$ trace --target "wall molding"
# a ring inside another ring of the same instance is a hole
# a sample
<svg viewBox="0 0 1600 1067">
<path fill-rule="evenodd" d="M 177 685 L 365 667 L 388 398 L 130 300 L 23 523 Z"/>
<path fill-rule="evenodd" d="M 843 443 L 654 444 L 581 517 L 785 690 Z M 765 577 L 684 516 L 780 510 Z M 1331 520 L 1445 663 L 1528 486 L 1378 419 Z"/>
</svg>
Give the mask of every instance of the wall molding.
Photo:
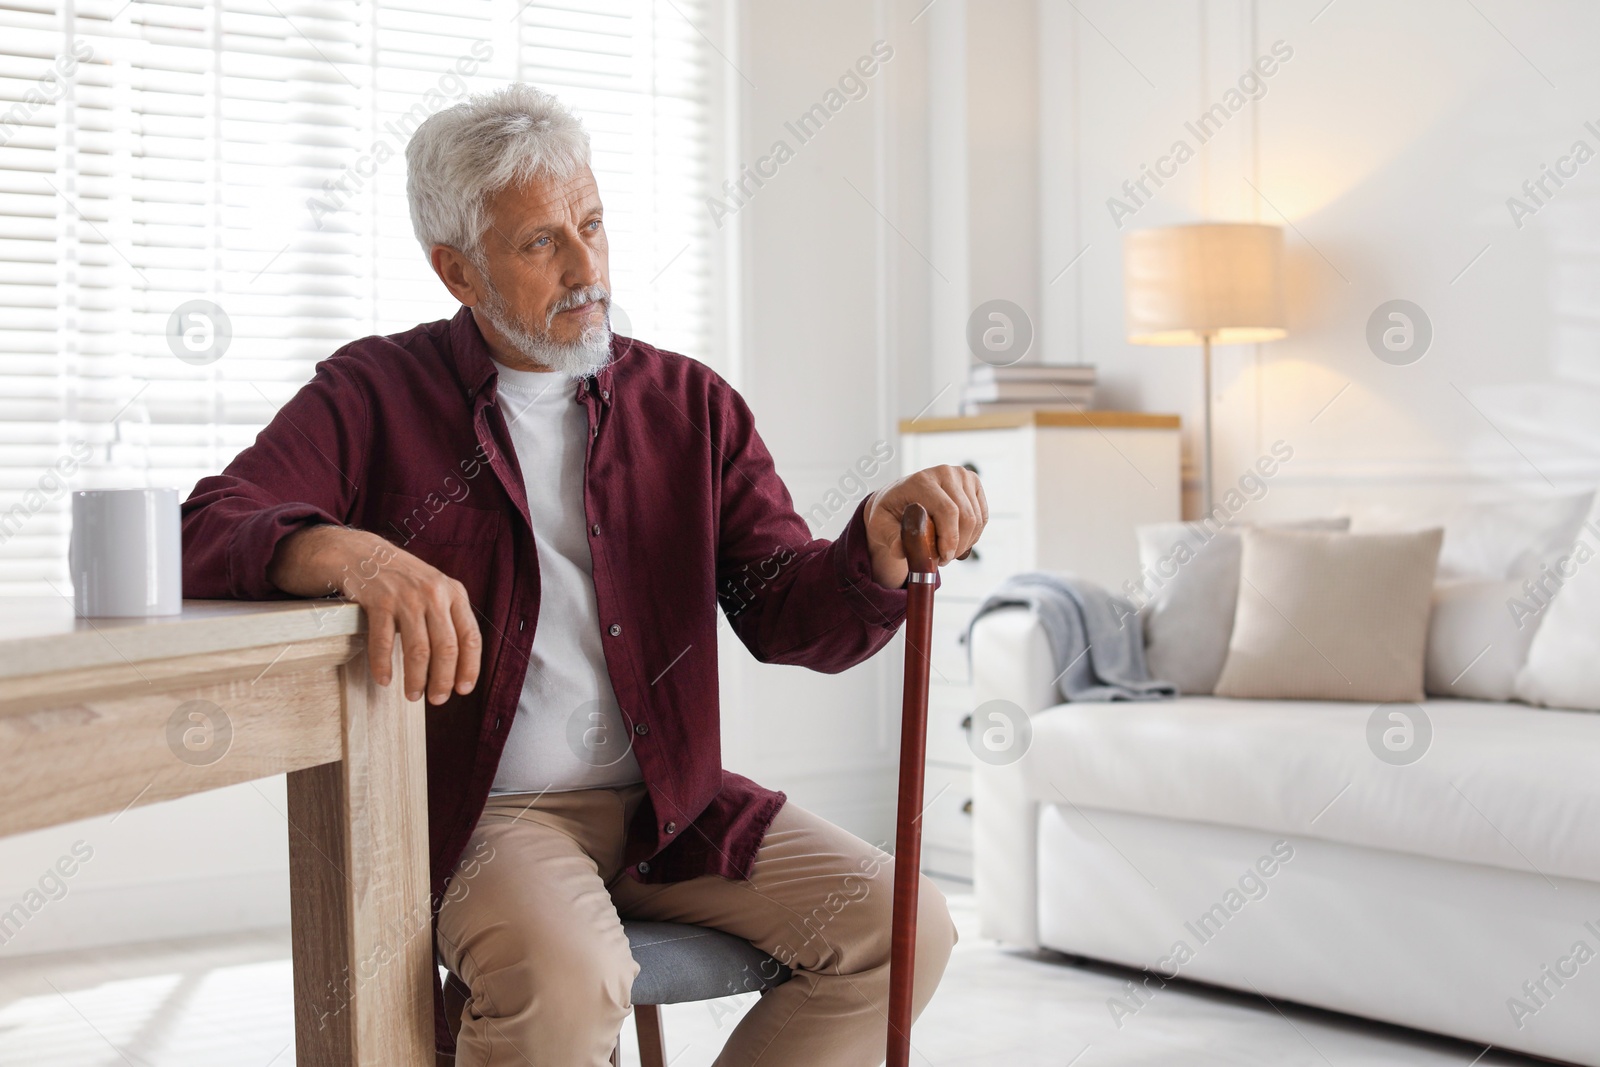
<svg viewBox="0 0 1600 1067">
<path fill-rule="evenodd" d="M 1380 460 L 1296 460 L 1282 466 L 1272 480 L 1273 485 L 1399 486 L 1449 484 L 1492 485 L 1510 489 L 1533 488 L 1547 490 L 1592 487 L 1600 483 L 1600 456 L 1538 461 L 1537 470 L 1518 457 L 1502 460 L 1470 460 L 1457 458 Z"/>
</svg>

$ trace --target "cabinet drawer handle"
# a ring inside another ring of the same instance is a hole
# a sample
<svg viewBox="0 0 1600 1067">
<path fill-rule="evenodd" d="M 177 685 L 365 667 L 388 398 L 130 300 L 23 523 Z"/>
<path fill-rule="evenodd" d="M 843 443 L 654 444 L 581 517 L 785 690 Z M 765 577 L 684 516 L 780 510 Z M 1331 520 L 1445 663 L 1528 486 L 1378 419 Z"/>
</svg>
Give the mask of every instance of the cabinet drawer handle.
<svg viewBox="0 0 1600 1067">
<path fill-rule="evenodd" d="M 981 558 L 979 550 L 975 546 L 970 548 L 966 554 L 958 559 L 965 560 L 969 560 L 972 562 L 979 562 Z"/>
<path fill-rule="evenodd" d="M 960 723 L 961 728 L 965 731 L 971 731 L 973 720 L 972 714 L 967 714 Z"/>
<path fill-rule="evenodd" d="M 971 798 L 969 798 L 962 804 L 962 812 L 967 815 L 971 815 L 973 811 L 973 802 Z"/>
<path fill-rule="evenodd" d="M 970 461 L 965 461 L 960 465 L 965 469 L 975 474 L 981 474 L 976 464 Z"/>
</svg>

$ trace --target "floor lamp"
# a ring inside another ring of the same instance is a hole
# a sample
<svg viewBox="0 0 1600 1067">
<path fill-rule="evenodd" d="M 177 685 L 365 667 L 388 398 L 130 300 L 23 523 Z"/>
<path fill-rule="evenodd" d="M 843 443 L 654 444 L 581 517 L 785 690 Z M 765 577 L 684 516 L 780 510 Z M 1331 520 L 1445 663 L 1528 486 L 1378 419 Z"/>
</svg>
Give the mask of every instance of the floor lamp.
<svg viewBox="0 0 1600 1067">
<path fill-rule="evenodd" d="M 1202 478 L 1203 515 L 1213 512 L 1212 345 L 1256 343 L 1286 337 L 1283 284 L 1283 231 L 1279 227 L 1259 224 L 1203 223 L 1131 231 L 1124 238 L 1124 275 L 1127 336 L 1130 343 L 1161 346 L 1199 345 L 1203 348 L 1204 406 Z"/>
</svg>

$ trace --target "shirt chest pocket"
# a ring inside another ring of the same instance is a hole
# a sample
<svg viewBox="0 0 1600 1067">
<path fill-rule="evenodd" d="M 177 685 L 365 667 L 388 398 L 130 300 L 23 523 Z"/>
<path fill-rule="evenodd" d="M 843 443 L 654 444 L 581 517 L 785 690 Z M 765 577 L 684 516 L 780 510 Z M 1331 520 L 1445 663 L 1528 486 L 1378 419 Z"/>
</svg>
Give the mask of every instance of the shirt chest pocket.
<svg viewBox="0 0 1600 1067">
<path fill-rule="evenodd" d="M 379 533 L 409 551 L 432 562 L 440 549 L 456 549 L 469 547 L 480 550 L 496 541 L 505 520 L 500 512 L 466 505 L 436 494 L 427 498 L 395 493 L 383 493 Z"/>
</svg>

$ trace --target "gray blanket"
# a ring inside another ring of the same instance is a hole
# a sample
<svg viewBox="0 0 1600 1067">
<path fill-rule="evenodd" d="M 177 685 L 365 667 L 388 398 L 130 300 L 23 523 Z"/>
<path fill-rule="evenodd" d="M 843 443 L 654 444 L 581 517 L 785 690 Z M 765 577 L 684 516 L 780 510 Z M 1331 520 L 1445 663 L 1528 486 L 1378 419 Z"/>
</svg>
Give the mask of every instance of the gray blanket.
<svg viewBox="0 0 1600 1067">
<path fill-rule="evenodd" d="M 1176 696 L 1176 686 L 1150 678 L 1145 657 L 1141 621 L 1131 603 L 1084 579 L 1033 571 L 1009 578 L 983 601 L 968 626 L 967 645 L 971 656 L 971 625 L 990 612 L 1004 607 L 1023 606 L 1032 609 L 1040 620 L 1052 652 L 1057 673 L 1056 685 L 1063 699 L 1070 702 L 1102 702 L 1124 700 L 1154 700 Z"/>
</svg>

